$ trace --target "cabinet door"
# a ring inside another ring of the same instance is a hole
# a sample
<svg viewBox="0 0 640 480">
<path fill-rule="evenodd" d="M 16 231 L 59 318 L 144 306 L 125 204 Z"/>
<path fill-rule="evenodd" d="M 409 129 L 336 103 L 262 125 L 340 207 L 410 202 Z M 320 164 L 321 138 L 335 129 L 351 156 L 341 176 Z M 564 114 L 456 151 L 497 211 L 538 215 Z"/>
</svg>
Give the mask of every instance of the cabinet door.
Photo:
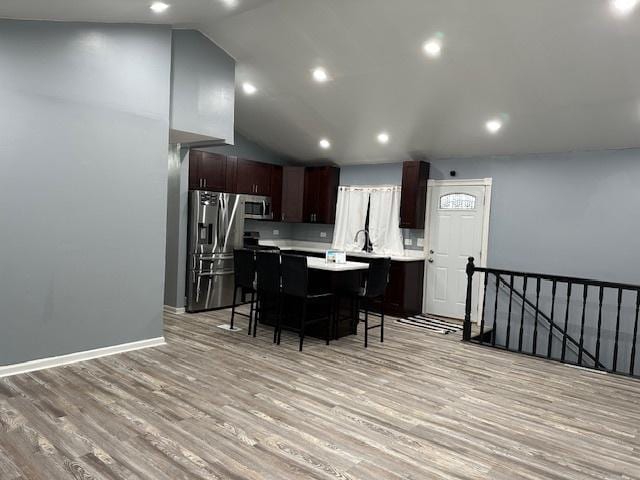
<svg viewBox="0 0 640 480">
<path fill-rule="evenodd" d="M 404 228 L 423 229 L 426 210 L 426 193 L 429 174 L 430 164 L 423 161 L 405 161 L 403 164 L 403 170 L 401 200 L 400 213 L 400 227 Z"/>
<path fill-rule="evenodd" d="M 319 201 L 318 197 L 319 181 L 319 170 L 315 167 L 310 167 L 305 169 L 304 191 L 303 214 L 303 223 L 314 223 L 317 216 Z"/>
<path fill-rule="evenodd" d="M 253 176 L 252 166 L 253 162 L 238 158 L 237 161 L 237 171 L 235 191 L 236 193 L 247 194 L 255 194 L 255 180 Z"/>
<path fill-rule="evenodd" d="M 203 182 L 203 186 L 205 190 L 216 191 L 226 191 L 226 157 L 223 155 L 206 152 L 200 152 L 202 153 L 199 165 L 199 175 Z"/>
<path fill-rule="evenodd" d="M 339 169 L 334 167 L 323 167 L 319 179 L 320 183 L 318 189 L 318 201 L 316 223 L 335 224 L 335 218 L 339 180 Z"/>
<path fill-rule="evenodd" d="M 272 164 L 271 169 L 271 188 L 270 186 L 272 203 L 273 221 L 282 221 L 282 207 L 283 173 L 283 167 Z"/>
<path fill-rule="evenodd" d="M 237 177 L 237 157 L 229 156 L 226 162 L 226 179 L 225 192 L 230 193 L 237 193 L 236 189 Z"/>
<path fill-rule="evenodd" d="M 335 167 L 311 167 L 306 169 L 305 182 L 305 189 L 304 222 L 319 223 L 331 224 L 335 223 L 335 212 L 339 179 L 339 169 Z"/>
<path fill-rule="evenodd" d="M 301 223 L 304 219 L 304 211 L 303 207 L 305 202 L 305 167 L 283 167 L 282 194 L 282 221 L 290 223 Z"/>
<path fill-rule="evenodd" d="M 271 196 L 272 194 L 271 183 L 271 179 L 272 169 L 273 165 L 255 162 L 253 169 L 255 173 L 256 189 L 256 195 Z"/>
<path fill-rule="evenodd" d="M 237 164 L 236 193 L 258 195 L 264 195 L 269 196 L 271 193 L 271 165 L 238 158 Z"/>
<path fill-rule="evenodd" d="M 189 154 L 189 190 L 197 190 L 203 188 L 202 180 L 199 174 L 200 164 L 202 157 L 203 152 L 195 150 L 191 150 Z"/>
</svg>

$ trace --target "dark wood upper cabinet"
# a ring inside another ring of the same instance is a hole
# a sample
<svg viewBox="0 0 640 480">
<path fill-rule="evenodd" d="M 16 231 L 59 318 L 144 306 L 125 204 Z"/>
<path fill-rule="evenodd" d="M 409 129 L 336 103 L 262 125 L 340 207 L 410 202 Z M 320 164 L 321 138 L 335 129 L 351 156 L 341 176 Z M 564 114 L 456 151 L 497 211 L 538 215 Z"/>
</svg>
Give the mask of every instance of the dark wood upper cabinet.
<svg viewBox="0 0 640 480">
<path fill-rule="evenodd" d="M 304 220 L 304 203 L 305 197 L 304 193 L 305 185 L 305 167 L 283 167 L 282 188 L 282 221 L 290 223 L 302 223 Z"/>
<path fill-rule="evenodd" d="M 270 192 L 271 190 L 271 200 L 273 216 L 273 221 L 282 221 L 282 204 L 283 182 L 283 167 L 276 165 L 272 165 L 270 177 L 271 181 Z"/>
<path fill-rule="evenodd" d="M 339 181 L 340 169 L 336 167 L 326 166 L 319 167 L 308 167 L 305 171 L 303 221 L 309 223 L 316 223 L 331 224 L 335 223 L 335 213 Z"/>
<path fill-rule="evenodd" d="M 425 216 L 426 210 L 426 202 L 427 184 L 429 177 L 430 163 L 423 161 L 413 160 L 403 162 L 402 186 L 400 212 L 400 228 L 424 229 Z"/>
<path fill-rule="evenodd" d="M 195 189 L 228 192 L 226 179 L 227 161 L 227 157 L 223 155 L 197 150 L 191 150 L 189 160 L 189 189 Z"/>
<path fill-rule="evenodd" d="M 272 165 L 239 158 L 237 158 L 237 164 L 236 193 L 258 195 L 271 196 L 271 179 Z"/>
</svg>

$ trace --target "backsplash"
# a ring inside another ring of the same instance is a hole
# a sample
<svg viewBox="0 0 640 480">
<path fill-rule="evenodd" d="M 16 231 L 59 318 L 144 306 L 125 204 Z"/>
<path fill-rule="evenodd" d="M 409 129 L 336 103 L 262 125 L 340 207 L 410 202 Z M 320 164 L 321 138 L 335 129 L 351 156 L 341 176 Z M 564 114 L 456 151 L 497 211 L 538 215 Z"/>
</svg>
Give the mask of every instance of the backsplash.
<svg viewBox="0 0 640 480">
<path fill-rule="evenodd" d="M 247 219 L 245 222 L 245 231 L 258 231 L 262 240 L 268 240 L 291 239 L 292 237 L 293 224 Z"/>
<path fill-rule="evenodd" d="M 334 225 L 321 224 L 293 224 L 253 220 L 245 220 L 245 231 L 259 231 L 261 240 L 290 240 L 332 244 L 333 239 Z M 402 235 L 404 240 L 410 239 L 411 245 L 404 244 L 405 250 L 422 250 L 423 246 L 418 244 L 418 240 L 424 239 L 424 230 L 402 229 Z"/>
</svg>

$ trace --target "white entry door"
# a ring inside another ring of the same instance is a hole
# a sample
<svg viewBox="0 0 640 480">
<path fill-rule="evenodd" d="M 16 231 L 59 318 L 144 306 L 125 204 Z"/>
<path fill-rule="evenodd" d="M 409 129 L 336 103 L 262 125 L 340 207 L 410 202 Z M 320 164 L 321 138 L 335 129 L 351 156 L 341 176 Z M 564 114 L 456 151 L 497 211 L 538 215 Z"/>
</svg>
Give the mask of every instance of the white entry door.
<svg viewBox="0 0 640 480">
<path fill-rule="evenodd" d="M 430 186 L 429 215 L 426 272 L 426 313 L 452 318 L 463 319 L 465 314 L 467 280 L 466 267 L 469 257 L 475 257 L 475 266 L 480 266 L 482 261 L 483 237 L 486 185 L 439 185 Z M 473 287 L 472 319 L 477 318 L 478 289 Z"/>
</svg>

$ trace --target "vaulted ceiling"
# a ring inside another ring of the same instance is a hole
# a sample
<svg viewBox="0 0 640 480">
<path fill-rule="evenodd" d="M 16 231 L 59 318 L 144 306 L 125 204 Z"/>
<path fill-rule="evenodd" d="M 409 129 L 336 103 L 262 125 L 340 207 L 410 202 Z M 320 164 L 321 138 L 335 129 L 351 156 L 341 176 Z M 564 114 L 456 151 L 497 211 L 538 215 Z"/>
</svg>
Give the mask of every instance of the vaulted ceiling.
<svg viewBox="0 0 640 480">
<path fill-rule="evenodd" d="M 306 161 L 326 156 L 341 164 L 391 161 L 415 152 L 438 156 L 510 154 L 636 147 L 640 146 L 640 7 L 626 17 L 614 13 L 608 0 L 167 0 L 172 7 L 160 16 L 149 11 L 149 0 L 2 0 L 0 17 L 165 23 L 198 28 L 237 59 L 237 90 L 236 128 L 245 135 L 281 153 Z M 436 37 L 443 47 L 438 59 L 425 55 L 422 44 Z M 312 80 L 312 69 L 322 65 L 331 79 L 321 84 Z M 486 121 L 498 118 L 504 126 L 496 135 L 487 132 Z M 258 89 L 254 95 L 245 95 L 240 85 L 249 81 Z M 375 137 L 384 130 L 391 140 L 382 146 Z M 322 137 L 330 140 L 331 148 L 323 151 L 317 144 Z"/>
</svg>

